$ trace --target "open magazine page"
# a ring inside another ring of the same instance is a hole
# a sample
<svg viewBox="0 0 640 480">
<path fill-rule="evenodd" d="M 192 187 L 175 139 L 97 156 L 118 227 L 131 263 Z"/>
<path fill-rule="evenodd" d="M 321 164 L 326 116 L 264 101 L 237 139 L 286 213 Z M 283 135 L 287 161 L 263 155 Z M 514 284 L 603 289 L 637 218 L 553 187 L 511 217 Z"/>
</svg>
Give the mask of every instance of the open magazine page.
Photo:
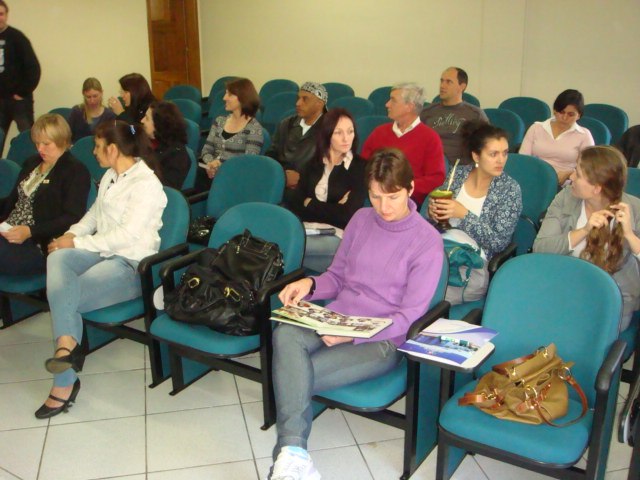
<svg viewBox="0 0 640 480">
<path fill-rule="evenodd" d="M 319 335 L 332 335 L 365 338 L 369 338 L 375 335 L 392 323 L 391 319 L 346 315 L 335 312 L 323 307 L 301 300 L 297 306 L 288 306 L 273 310 L 272 320 L 288 323 L 316 330 Z"/>
<path fill-rule="evenodd" d="M 488 342 L 498 333 L 494 330 L 457 320 L 439 319 L 421 332 L 414 338 L 409 340 L 399 347 L 399 350 L 422 358 L 426 358 L 448 364 L 469 367 L 480 361 L 493 350 L 493 345 Z"/>
<path fill-rule="evenodd" d="M 344 230 L 336 227 L 332 225 L 326 223 L 314 222 L 303 222 L 305 229 L 306 235 L 334 235 L 341 239 L 343 236 Z"/>
</svg>

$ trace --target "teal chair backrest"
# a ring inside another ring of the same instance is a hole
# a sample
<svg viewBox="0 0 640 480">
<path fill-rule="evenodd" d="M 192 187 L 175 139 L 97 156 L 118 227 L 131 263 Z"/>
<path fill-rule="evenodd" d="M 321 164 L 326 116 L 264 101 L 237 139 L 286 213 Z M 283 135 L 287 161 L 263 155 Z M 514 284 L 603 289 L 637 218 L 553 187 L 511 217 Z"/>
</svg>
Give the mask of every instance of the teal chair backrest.
<svg viewBox="0 0 640 480">
<path fill-rule="evenodd" d="M 532 352 L 539 347 L 555 342 L 559 355 L 566 361 L 576 362 L 571 370 L 585 391 L 593 407 L 594 383 L 599 369 L 608 350 L 617 338 L 622 309 L 621 293 L 616 283 L 608 273 L 587 261 L 570 256 L 553 254 L 531 253 L 508 261 L 497 271 L 490 284 L 484 309 L 482 324 L 500 332 L 492 341 L 496 345 L 495 352 L 488 363 L 482 366 L 478 376 L 490 370 L 491 366 Z"/>
<path fill-rule="evenodd" d="M 497 108 L 486 108 L 484 111 L 488 118 L 490 123 L 495 126 L 506 130 L 509 136 L 508 140 L 510 149 L 511 150 L 521 144 L 523 140 L 525 132 L 525 124 L 518 114 L 509 110 Z"/>
<path fill-rule="evenodd" d="M 279 122 L 284 118 L 283 114 L 294 108 L 297 100 L 297 92 L 284 92 L 273 95 L 264 105 L 264 109 L 261 120 L 262 125 L 268 130 L 270 134 L 273 134 Z"/>
<path fill-rule="evenodd" d="M 36 148 L 31 138 L 31 130 L 24 130 L 12 139 L 9 150 L 7 154 L 7 158 L 12 160 L 22 167 L 26 159 L 38 153 Z"/>
<path fill-rule="evenodd" d="M 219 78 L 212 84 L 208 97 L 207 101 L 210 107 L 213 100 L 216 95 L 221 93 L 220 98 L 223 96 L 226 88 L 226 83 L 231 80 L 239 77 L 237 76 L 224 76 Z"/>
<path fill-rule="evenodd" d="M 355 119 L 366 116 L 370 116 L 375 114 L 375 106 L 370 100 L 359 97 L 340 97 L 330 102 L 330 108 L 345 108 Z"/>
<path fill-rule="evenodd" d="M 515 180 L 517 181 L 521 188 L 523 208 L 522 214 L 530 219 L 537 224 L 539 224 L 540 217 L 546 210 L 557 193 L 557 176 L 554 169 L 547 163 L 536 157 L 526 155 L 510 153 L 505 168 L 505 172 Z"/>
<path fill-rule="evenodd" d="M 195 154 L 196 152 L 197 154 L 201 136 L 199 123 L 189 119 L 185 119 L 187 127 L 187 146 L 192 149 Z"/>
<path fill-rule="evenodd" d="M 500 103 L 499 108 L 513 111 L 521 117 L 525 124 L 525 129 L 527 129 L 536 121 L 543 121 L 551 117 L 551 110 L 547 104 L 541 100 L 533 97 L 512 97 Z"/>
<path fill-rule="evenodd" d="M 323 84 L 327 91 L 328 95 L 328 103 L 330 103 L 334 100 L 338 98 L 352 96 L 356 95 L 352 87 L 344 83 L 336 82 L 328 82 Z"/>
<path fill-rule="evenodd" d="M 299 87 L 297 83 L 291 80 L 285 79 L 272 79 L 264 83 L 259 92 L 259 96 L 261 101 L 262 107 L 270 98 L 279 93 L 288 92 L 298 93 Z"/>
<path fill-rule="evenodd" d="M 625 188 L 625 192 L 629 194 L 640 198 L 640 168 L 628 168 L 627 173 L 627 182 Z"/>
<path fill-rule="evenodd" d="M 391 86 L 386 86 L 382 87 L 379 87 L 375 89 L 369 94 L 368 99 L 374 104 L 375 108 L 375 115 L 379 115 L 386 116 L 387 112 L 386 105 L 390 98 Z"/>
<path fill-rule="evenodd" d="M 241 155 L 224 161 L 213 180 L 207 201 L 206 214 L 218 218 L 230 208 L 241 203 L 254 202 L 262 202 L 274 204 L 279 204 L 282 200 L 284 190 L 285 178 L 283 168 L 278 162 L 271 158 L 259 155 Z"/>
<path fill-rule="evenodd" d="M 68 123 L 72 109 L 68 107 L 60 107 L 49 110 L 51 111 L 48 112 L 54 114 L 58 114 L 61 115 Z"/>
<path fill-rule="evenodd" d="M 164 191 L 167 197 L 167 205 L 162 216 L 162 226 L 159 233 L 161 240 L 160 250 L 164 250 L 185 242 L 189 224 L 189 205 L 186 199 L 181 192 L 169 187 L 164 187 Z"/>
<path fill-rule="evenodd" d="M 191 85 L 175 85 L 167 90 L 162 98 L 167 101 L 171 100 L 180 99 L 187 99 L 195 102 L 200 105 L 202 101 L 202 94 L 200 90 L 196 87 Z"/>
<path fill-rule="evenodd" d="M 195 187 L 196 174 L 198 166 L 197 165 L 197 159 L 194 152 L 191 148 L 187 146 L 186 148 L 189 158 L 190 162 L 190 166 L 181 188 L 183 190 L 191 189 Z"/>
<path fill-rule="evenodd" d="M 13 161 L 8 159 L 0 159 L 0 199 L 7 197 L 13 189 L 17 181 L 21 169 L 19 165 Z"/>
<path fill-rule="evenodd" d="M 264 155 L 271 145 L 272 142 L 270 134 L 266 128 L 262 127 L 263 135 L 263 146 L 262 144 L 260 155 Z"/>
<path fill-rule="evenodd" d="M 92 178 L 97 182 L 99 182 L 107 169 L 100 166 L 98 161 L 93 152 L 95 146 L 94 137 L 92 136 L 81 137 L 71 148 L 70 151 L 73 156 L 87 167 Z"/>
<path fill-rule="evenodd" d="M 577 123 L 581 126 L 588 129 L 591 133 L 595 143 L 595 145 L 607 145 L 611 144 L 611 133 L 606 125 L 601 121 L 592 117 L 584 116 L 579 119 Z"/>
<path fill-rule="evenodd" d="M 202 105 L 191 100 L 181 98 L 177 98 L 170 101 L 178 107 L 178 108 L 184 117 L 197 123 L 201 122 L 202 114 Z"/>
<path fill-rule="evenodd" d="M 94 181 L 91 181 L 89 190 L 87 198 L 87 205 L 86 209 L 89 210 L 94 203 L 97 197 L 97 187 Z"/>
<path fill-rule="evenodd" d="M 584 112 L 584 116 L 593 117 L 603 122 L 608 128 L 611 134 L 611 143 L 616 144 L 625 131 L 628 129 L 629 123 L 628 116 L 626 112 L 620 108 L 612 105 L 595 103 L 585 105 Z"/>
<path fill-rule="evenodd" d="M 358 151 L 360 154 L 363 145 L 373 130 L 379 126 L 390 122 L 390 120 L 387 116 L 379 115 L 372 115 L 370 116 L 366 116 L 355 119 L 356 126 L 356 130 L 358 135 L 358 143 L 359 141 Z"/>
<path fill-rule="evenodd" d="M 209 104 L 209 109 L 206 118 L 201 118 L 201 128 L 204 130 L 210 129 L 213 122 L 217 117 L 222 115 L 227 116 L 230 112 L 225 111 L 225 104 L 223 99 L 225 92 L 224 90 L 216 93 L 213 97 L 210 97 Z"/>
<path fill-rule="evenodd" d="M 288 273 L 300 267 L 304 253 L 305 245 L 305 234 L 303 226 L 297 216 L 280 206 L 257 202 L 251 202 L 234 206 L 218 219 L 213 229 L 208 246 L 216 249 L 233 236 L 243 233 L 247 228 L 252 235 L 277 244 L 282 252 L 284 260 L 284 274 Z"/>
</svg>

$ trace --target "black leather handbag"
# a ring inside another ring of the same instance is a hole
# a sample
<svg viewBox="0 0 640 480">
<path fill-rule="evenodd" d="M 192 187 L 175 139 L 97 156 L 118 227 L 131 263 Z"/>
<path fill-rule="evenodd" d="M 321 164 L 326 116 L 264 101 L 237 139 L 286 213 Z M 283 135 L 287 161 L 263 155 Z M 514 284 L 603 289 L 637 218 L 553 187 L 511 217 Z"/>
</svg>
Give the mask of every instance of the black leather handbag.
<svg viewBox="0 0 640 480">
<path fill-rule="evenodd" d="M 215 223 L 215 218 L 210 216 L 204 216 L 195 219 L 190 223 L 187 236 L 187 241 L 191 243 L 196 243 L 207 247 L 211 232 Z"/>
<path fill-rule="evenodd" d="M 205 249 L 200 252 L 196 262 L 188 267 L 176 289 L 164 296 L 165 310 L 174 320 L 191 324 L 204 325 L 222 333 L 240 336 L 253 335 L 259 332 L 257 313 L 258 306 L 256 300 L 257 291 L 267 282 L 273 280 L 283 273 L 283 257 L 278 245 L 253 236 L 246 229 L 243 234 L 235 236 L 218 249 Z"/>
</svg>

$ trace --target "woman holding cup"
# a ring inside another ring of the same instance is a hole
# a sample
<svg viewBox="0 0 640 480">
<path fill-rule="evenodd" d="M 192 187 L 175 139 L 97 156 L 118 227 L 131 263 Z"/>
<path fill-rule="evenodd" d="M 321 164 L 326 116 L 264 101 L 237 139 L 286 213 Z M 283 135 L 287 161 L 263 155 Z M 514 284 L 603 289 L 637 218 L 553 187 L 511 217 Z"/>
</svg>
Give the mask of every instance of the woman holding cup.
<svg viewBox="0 0 640 480">
<path fill-rule="evenodd" d="M 489 278 L 487 268 L 488 262 L 493 256 L 506 248 L 510 242 L 522 209 L 522 201 L 520 188 L 516 181 L 503 172 L 508 156 L 507 132 L 481 121 L 472 121 L 463 126 L 463 139 L 476 165 L 457 166 L 452 170 L 449 181 L 431 195 L 429 200 L 428 213 L 430 218 L 440 223 L 448 221 L 452 227 L 443 234 L 444 238 L 480 249 L 480 254 L 484 262 L 483 268 L 473 269 L 466 287 L 458 287 L 448 286 L 445 299 L 453 304 L 477 300 L 483 297 L 486 292 Z M 445 198 L 450 194 L 452 198 Z"/>
</svg>

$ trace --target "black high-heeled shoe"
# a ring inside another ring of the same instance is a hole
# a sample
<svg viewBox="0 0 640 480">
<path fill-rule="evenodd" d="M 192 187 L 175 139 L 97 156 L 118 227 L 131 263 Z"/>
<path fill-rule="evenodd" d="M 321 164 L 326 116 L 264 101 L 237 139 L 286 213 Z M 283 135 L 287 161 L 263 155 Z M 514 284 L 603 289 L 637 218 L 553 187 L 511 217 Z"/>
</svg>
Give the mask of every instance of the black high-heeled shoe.
<svg viewBox="0 0 640 480">
<path fill-rule="evenodd" d="M 78 344 L 71 350 L 65 347 L 60 347 L 54 352 L 56 353 L 62 350 L 69 352 L 69 354 L 64 356 L 48 358 L 45 362 L 45 367 L 48 372 L 55 374 L 62 373 L 68 369 L 71 368 L 77 372 L 83 371 L 82 370 L 85 358 L 85 356 L 80 344 Z"/>
<path fill-rule="evenodd" d="M 50 407 L 44 404 L 35 412 L 35 417 L 39 419 L 45 419 L 50 418 L 62 412 L 66 413 L 75 401 L 81 386 L 80 379 L 76 379 L 69 398 L 65 400 L 57 397 L 53 395 L 49 395 L 49 398 L 62 403 L 62 405 L 55 407 Z"/>
</svg>

